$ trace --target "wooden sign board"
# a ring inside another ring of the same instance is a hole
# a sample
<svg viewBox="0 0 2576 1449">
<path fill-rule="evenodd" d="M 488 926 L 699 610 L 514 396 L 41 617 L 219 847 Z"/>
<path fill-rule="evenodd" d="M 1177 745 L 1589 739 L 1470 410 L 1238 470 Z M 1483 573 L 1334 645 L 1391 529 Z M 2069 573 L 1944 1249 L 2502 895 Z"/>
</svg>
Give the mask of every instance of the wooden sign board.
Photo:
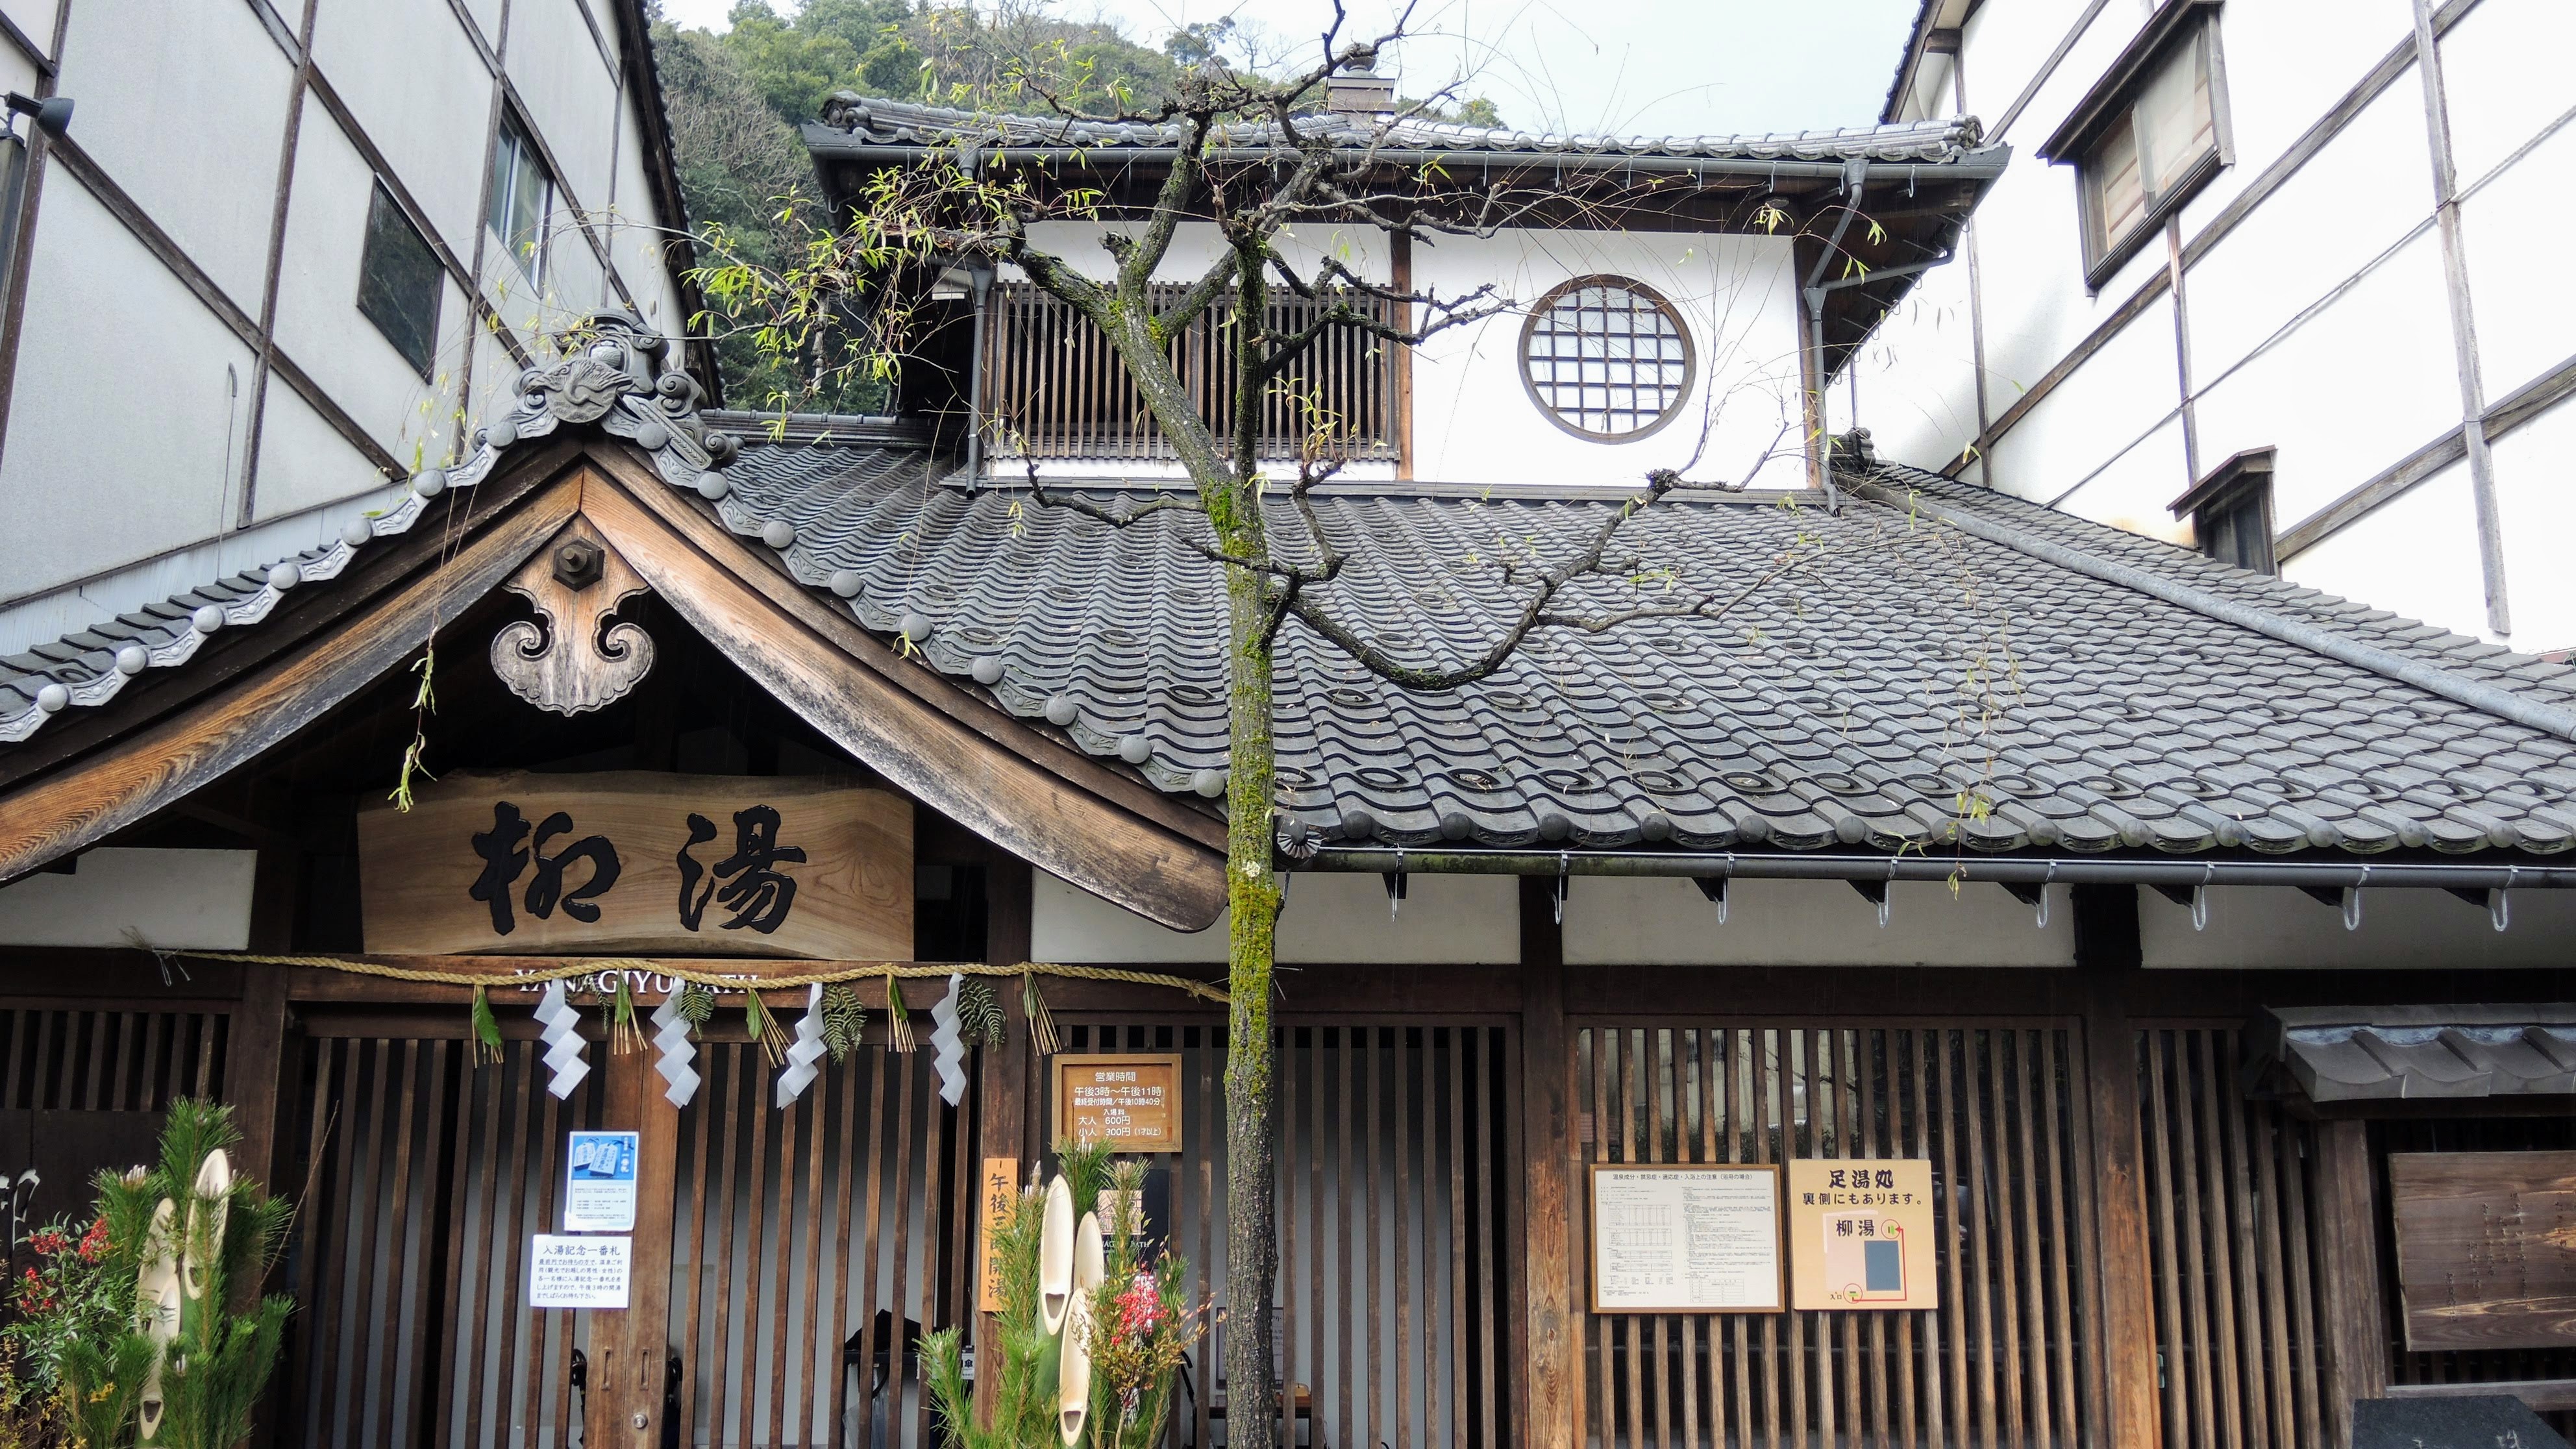
<svg viewBox="0 0 2576 1449">
<path fill-rule="evenodd" d="M 1636 1165 L 1594 1164 L 1590 1167 L 1591 1307 L 1596 1314 L 1775 1313 L 1784 1310 L 1779 1168 L 1768 1164 L 1698 1164 Z"/>
<path fill-rule="evenodd" d="M 988 1157 L 983 1159 L 981 1198 L 982 1211 L 981 1262 L 978 1308 L 983 1313 L 1000 1313 L 1003 1309 L 1003 1276 L 996 1238 L 999 1229 L 1008 1223 L 1020 1196 L 1019 1161 L 1012 1157 Z"/>
<path fill-rule="evenodd" d="M 2391 1153 L 2387 1158 L 2405 1332 L 2409 1351 L 2564 1348 L 2576 1343 L 2576 1152 Z"/>
<path fill-rule="evenodd" d="M 420 791 L 409 813 L 381 804 L 358 815 L 364 941 L 370 953 L 426 954 L 612 951 L 697 956 L 741 955 L 843 960 L 906 960 L 913 955 L 911 808 L 900 796 L 810 778 L 676 775 L 636 772 L 576 774 L 458 773 Z"/>
<path fill-rule="evenodd" d="M 1793 1307 L 1800 1310 L 1902 1310 L 1938 1308 L 1931 1161 L 1927 1159 L 1800 1159 L 1789 1162 L 1788 1219 Z"/>
<path fill-rule="evenodd" d="M 1055 1138 L 1061 1140 L 1104 1142 L 1125 1153 L 1177 1153 L 1182 1151 L 1182 1058 L 1176 1054 L 1157 1055 L 1060 1055 L 1054 1058 Z"/>
</svg>

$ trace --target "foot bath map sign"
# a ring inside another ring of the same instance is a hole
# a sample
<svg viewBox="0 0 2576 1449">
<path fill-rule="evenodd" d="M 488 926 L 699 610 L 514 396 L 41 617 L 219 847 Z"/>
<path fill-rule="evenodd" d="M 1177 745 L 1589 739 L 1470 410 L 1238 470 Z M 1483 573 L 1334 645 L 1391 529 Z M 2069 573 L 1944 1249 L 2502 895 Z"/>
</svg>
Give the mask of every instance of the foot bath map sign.
<svg viewBox="0 0 2576 1449">
<path fill-rule="evenodd" d="M 1931 1164 L 1923 1159 L 1805 1159 L 1789 1162 L 1788 1221 L 1793 1307 L 1800 1310 L 1884 1310 L 1938 1308 Z"/>
<path fill-rule="evenodd" d="M 1592 1311 L 1605 1314 L 1777 1312 L 1783 1309 L 1778 1167 L 1749 1164 L 1686 1164 L 1635 1166 L 1595 1164 L 1590 1169 Z"/>
</svg>

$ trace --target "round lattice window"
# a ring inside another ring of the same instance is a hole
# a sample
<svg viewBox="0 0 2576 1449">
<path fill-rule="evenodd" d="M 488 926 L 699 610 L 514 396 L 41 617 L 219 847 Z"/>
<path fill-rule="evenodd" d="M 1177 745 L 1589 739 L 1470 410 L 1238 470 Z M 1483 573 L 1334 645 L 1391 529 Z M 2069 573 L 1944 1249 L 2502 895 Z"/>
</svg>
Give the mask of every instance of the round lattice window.
<svg viewBox="0 0 2576 1449">
<path fill-rule="evenodd" d="M 1646 437 L 1671 421 L 1690 391 L 1694 360 L 1687 329 L 1672 306 L 1644 284 L 1615 277 L 1591 276 L 1572 279 L 1552 291 L 1531 310 L 1522 334 L 1522 376 L 1533 402 L 1563 429 L 1586 438 L 1617 442 Z"/>
</svg>

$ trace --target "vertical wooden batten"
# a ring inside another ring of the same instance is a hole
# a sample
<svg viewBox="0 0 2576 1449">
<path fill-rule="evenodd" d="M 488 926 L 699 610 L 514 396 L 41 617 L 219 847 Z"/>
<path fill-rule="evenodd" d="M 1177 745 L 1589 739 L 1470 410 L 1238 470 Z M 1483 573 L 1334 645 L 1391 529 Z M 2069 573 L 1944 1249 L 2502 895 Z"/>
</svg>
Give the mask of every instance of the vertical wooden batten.
<svg viewBox="0 0 2576 1449">
<path fill-rule="evenodd" d="M 2352 1443 L 2352 1406 L 2355 1399 L 2383 1397 L 2387 1392 L 2388 1356 L 2376 1239 L 2375 1177 L 2363 1121 L 2344 1120 L 2322 1123 L 2318 1129 L 2316 1228 L 2329 1389 L 2326 1419 L 2332 1446 Z"/>
<path fill-rule="evenodd" d="M 1416 463 L 1412 377 L 1413 347 L 1397 345 L 1392 347 L 1391 368 L 1396 477 L 1400 482 L 1414 479 Z M 1390 285 L 1399 295 L 1413 291 L 1412 240 L 1409 234 L 1399 231 L 1390 233 Z M 1396 324 L 1409 333 L 1416 325 L 1416 311 L 1410 303 L 1403 303 Z"/>
<path fill-rule="evenodd" d="M 1523 1390 L 1521 1442 L 1534 1446 L 1574 1444 L 1581 1419 L 1580 1341 L 1573 1298 L 1571 1193 L 1581 1159 L 1570 1105 L 1572 1062 L 1565 1016 L 1562 928 L 1556 916 L 1553 880 L 1524 877 L 1519 883 L 1520 960 L 1523 977 L 1521 1107 L 1523 1146 L 1524 1309 L 1518 1331 Z"/>
<path fill-rule="evenodd" d="M 977 1157 L 1018 1157 L 1024 1182 L 1031 1167 L 1028 1125 L 1034 1116 L 1029 1101 L 1030 1085 L 1037 1079 L 1029 1020 L 1017 983 L 1006 977 L 989 980 L 1003 1007 L 1006 1025 L 1003 1044 L 982 1049 L 982 1069 L 977 1086 Z M 985 959 L 998 964 L 1030 959 L 1033 876 L 1029 863 L 995 850 L 988 859 L 986 879 L 987 918 Z M 968 1236 L 974 1256 L 966 1291 L 969 1302 L 978 1296 L 986 1247 L 980 1193 L 969 1193 L 977 1219 Z M 976 1381 L 977 1412 L 990 1413 L 998 1393 L 999 1373 L 982 1373 Z M 977 1313 L 974 1339 L 978 1346 L 998 1342 L 1000 1315 Z"/>
<path fill-rule="evenodd" d="M 606 1077 L 605 1128 L 639 1132 L 637 1217 L 633 1237 L 629 1307 L 623 1311 L 598 1310 L 592 1314 L 584 1443 L 626 1449 L 659 1449 L 661 1443 L 677 1178 L 679 1110 L 669 1102 L 654 1064 L 658 1055 L 649 1048 L 622 1053 L 602 1052 Z"/>
<path fill-rule="evenodd" d="M 2142 1446 L 2161 1442 L 2156 1393 L 2159 1380 L 2139 1124 L 2136 1039 L 2127 1011 L 2127 991 L 2142 967 L 2136 890 L 2133 886 L 2076 886 L 2073 893 L 2077 970 L 2085 975 L 2084 1033 L 2096 1182 L 2096 1270 L 2099 1280 L 2103 1420 L 2109 1445 Z"/>
</svg>

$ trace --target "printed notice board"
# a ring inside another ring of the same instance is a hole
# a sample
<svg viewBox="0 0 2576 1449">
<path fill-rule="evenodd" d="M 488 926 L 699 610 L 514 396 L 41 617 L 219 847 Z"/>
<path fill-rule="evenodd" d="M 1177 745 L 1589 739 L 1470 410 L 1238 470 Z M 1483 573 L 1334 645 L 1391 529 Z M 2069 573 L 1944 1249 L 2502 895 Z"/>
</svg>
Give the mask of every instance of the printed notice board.
<svg viewBox="0 0 2576 1449">
<path fill-rule="evenodd" d="M 639 1133 L 610 1131 L 576 1131 L 570 1134 L 562 1227 L 567 1232 L 631 1232 L 635 1225 L 638 1191 L 636 1173 Z"/>
<path fill-rule="evenodd" d="M 1928 1159 L 1799 1159 L 1788 1163 L 1788 1217 L 1793 1307 L 1802 1310 L 1885 1310 L 1938 1308 L 1931 1164 Z"/>
<path fill-rule="evenodd" d="M 534 1308 L 623 1309 L 629 1306 L 631 1237 L 584 1237 L 535 1234 L 528 1301 Z"/>
<path fill-rule="evenodd" d="M 1683 1164 L 1644 1166 L 1591 1166 L 1592 1310 L 1597 1313 L 1780 1312 L 1783 1306 L 1778 1167 L 1760 1164 Z"/>
<path fill-rule="evenodd" d="M 1126 1153 L 1176 1153 L 1182 1151 L 1182 1058 L 1176 1054 L 1156 1055 L 1060 1055 L 1055 1058 L 1055 1139 L 1100 1142 Z"/>
</svg>

